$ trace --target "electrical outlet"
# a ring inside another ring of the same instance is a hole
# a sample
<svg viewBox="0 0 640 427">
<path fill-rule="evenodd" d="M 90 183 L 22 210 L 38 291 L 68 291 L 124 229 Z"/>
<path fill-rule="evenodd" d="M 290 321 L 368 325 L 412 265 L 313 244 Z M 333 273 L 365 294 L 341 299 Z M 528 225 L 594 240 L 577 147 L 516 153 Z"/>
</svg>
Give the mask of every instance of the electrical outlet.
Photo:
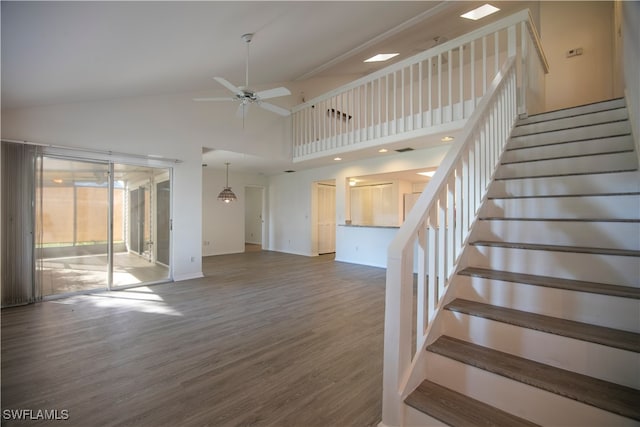
<svg viewBox="0 0 640 427">
<path fill-rule="evenodd" d="M 580 47 L 578 48 L 569 49 L 566 53 L 566 57 L 568 58 L 581 55 L 583 54 L 583 48 Z"/>
</svg>

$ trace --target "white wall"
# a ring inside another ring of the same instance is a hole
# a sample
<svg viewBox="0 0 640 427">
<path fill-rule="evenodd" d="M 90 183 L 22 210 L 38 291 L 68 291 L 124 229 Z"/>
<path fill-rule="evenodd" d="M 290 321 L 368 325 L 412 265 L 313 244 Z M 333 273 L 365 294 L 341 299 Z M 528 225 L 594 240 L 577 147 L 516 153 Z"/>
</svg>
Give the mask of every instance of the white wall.
<svg viewBox="0 0 640 427">
<path fill-rule="evenodd" d="M 211 89 L 195 92 L 46 106 L 2 111 L 1 138 L 6 139 L 27 141 L 85 150 L 111 151 L 134 155 L 157 155 L 182 160 L 173 168 L 172 243 L 173 279 L 180 280 L 202 276 L 201 256 L 241 251 L 240 243 L 244 244 L 244 215 L 242 211 L 231 219 L 240 221 L 239 234 L 230 240 L 224 240 L 213 230 L 212 219 L 202 216 L 206 204 L 206 213 L 212 208 L 209 189 L 215 193 L 211 196 L 214 200 L 224 183 L 224 179 L 214 173 L 205 177 L 203 188 L 202 148 L 233 151 L 281 161 L 291 159 L 290 120 L 254 107 L 244 127 L 235 117 L 235 106 L 224 103 L 195 103 L 191 98 L 213 96 L 219 88 L 212 83 Z M 337 79 L 314 79 L 304 82 L 282 83 L 290 88 L 293 95 L 278 99 L 278 105 L 290 107 L 302 101 L 302 93 L 316 95 L 353 79 L 354 77 L 344 76 Z M 263 178 L 241 179 L 235 184 L 232 171 L 229 179 L 237 195 L 242 199 L 245 185 L 266 185 Z M 203 240 L 211 242 L 203 252 Z M 263 234 L 263 244 L 270 239 Z M 284 213 L 285 228 L 288 215 Z"/>
<path fill-rule="evenodd" d="M 247 122 L 244 130 L 234 117 L 235 109 L 224 103 L 194 103 L 191 97 L 209 95 L 206 93 L 189 93 L 150 97 L 118 99 L 106 101 L 47 106 L 16 110 L 2 110 L 2 138 L 58 145 L 73 148 L 119 152 L 136 155 L 159 155 L 169 158 L 177 158 L 183 162 L 174 166 L 173 183 L 173 240 L 172 253 L 175 280 L 202 276 L 201 262 L 203 233 L 203 208 L 202 147 L 231 150 L 267 157 L 289 158 L 288 121 L 268 112 L 252 111 L 251 120 Z M 240 217 L 243 230 L 243 213 Z M 242 190 L 243 184 L 236 188 Z"/>
<path fill-rule="evenodd" d="M 622 1 L 623 21 L 622 25 L 623 51 L 623 64 L 626 99 L 629 111 L 634 136 L 636 144 L 636 153 L 640 160 L 640 2 L 634 1 Z"/>
<path fill-rule="evenodd" d="M 602 1 L 571 1 L 567 2 L 545 1 L 540 3 L 540 35 L 549 65 L 549 73 L 546 77 L 545 100 L 546 110 L 554 110 L 613 98 L 613 3 Z M 575 48 L 583 48 L 583 55 L 566 58 L 566 51 Z"/>
<path fill-rule="evenodd" d="M 235 173 L 230 169 L 229 176 L 229 185 L 237 197 L 237 201 L 227 204 L 217 200 L 217 196 L 224 187 L 226 179 L 225 170 L 215 170 L 208 168 L 203 168 L 202 191 L 202 216 L 203 220 L 202 247 L 202 255 L 206 256 L 244 252 L 245 246 L 245 212 L 247 205 L 246 194 L 244 190 L 246 186 L 266 186 L 266 180 L 265 176 Z"/>
<path fill-rule="evenodd" d="M 400 171 L 404 170 L 434 167 L 440 164 L 450 145 L 445 145 L 432 148 L 397 154 L 388 153 L 379 157 L 356 162 L 340 163 L 330 166 L 269 177 L 269 222 L 270 238 L 267 246 L 269 250 L 312 256 L 316 254 L 311 239 L 312 233 L 311 200 L 314 181 L 335 180 L 336 186 L 336 221 L 338 225 L 336 239 L 336 260 L 383 267 L 386 263 L 387 243 L 398 228 L 363 228 L 359 230 L 345 226 L 345 197 L 349 187 L 347 181 L 348 177 Z M 366 239 L 361 236 L 364 230 L 368 231 Z"/>
</svg>

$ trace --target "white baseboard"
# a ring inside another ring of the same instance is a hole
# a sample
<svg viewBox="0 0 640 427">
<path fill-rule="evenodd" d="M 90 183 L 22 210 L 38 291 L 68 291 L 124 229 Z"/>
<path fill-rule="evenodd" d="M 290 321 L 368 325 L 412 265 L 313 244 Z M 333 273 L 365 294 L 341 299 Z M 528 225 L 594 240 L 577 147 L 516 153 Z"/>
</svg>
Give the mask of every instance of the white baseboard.
<svg viewBox="0 0 640 427">
<path fill-rule="evenodd" d="M 201 272 L 195 272 L 197 273 L 176 274 L 174 274 L 173 280 L 176 282 L 187 280 L 201 278 L 205 275 Z"/>
</svg>

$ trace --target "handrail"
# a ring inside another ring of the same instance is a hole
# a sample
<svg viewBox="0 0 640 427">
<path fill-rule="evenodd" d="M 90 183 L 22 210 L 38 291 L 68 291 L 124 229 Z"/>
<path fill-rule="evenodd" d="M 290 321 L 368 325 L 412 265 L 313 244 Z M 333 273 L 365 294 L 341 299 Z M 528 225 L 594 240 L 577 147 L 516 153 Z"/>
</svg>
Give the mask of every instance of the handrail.
<svg viewBox="0 0 640 427">
<path fill-rule="evenodd" d="M 352 150 L 368 148 L 433 134 L 460 130 L 486 92 L 488 86 L 505 58 L 514 54 L 519 56 L 518 82 L 521 93 L 519 97 L 519 114 L 527 114 L 528 109 L 534 110 L 544 102 L 543 73 L 547 73 L 548 65 L 529 11 L 526 9 L 410 57 L 295 106 L 292 110 L 292 149 L 293 161 L 302 161 Z"/>
<path fill-rule="evenodd" d="M 549 67 L 547 59 L 543 49 L 539 34 L 536 27 L 533 24 L 533 19 L 529 10 L 527 9 L 528 18 L 526 21 L 528 30 L 533 42 L 540 62 L 543 68 L 543 71 L 546 75 L 549 71 Z"/>
<path fill-rule="evenodd" d="M 392 241 L 388 249 L 388 254 L 397 254 L 411 235 L 417 233 L 420 222 L 423 217 L 424 212 L 428 211 L 436 201 L 435 195 L 440 192 L 447 183 L 444 177 L 451 173 L 451 168 L 460 158 L 463 147 L 468 144 L 471 135 L 498 87 L 503 80 L 506 73 L 515 61 L 515 58 L 511 57 L 503 66 L 501 70 L 495 78 L 489 90 L 465 125 L 462 133 L 452 145 L 422 194 L 420 195 L 413 208 L 407 216 L 405 221 Z"/>
<path fill-rule="evenodd" d="M 415 63 L 446 52 L 480 37 L 491 34 L 498 30 L 514 25 L 520 22 L 527 22 L 529 30 L 535 35 L 536 47 L 548 73 L 548 67 L 546 59 L 543 53 L 537 31 L 533 25 L 531 25 L 532 19 L 529 9 L 525 9 L 521 11 L 513 14 L 480 28 L 448 41 L 395 63 L 389 66 L 350 82 L 295 106 L 290 111 L 294 113 L 319 102 L 349 90 L 398 70 Z"/>
<path fill-rule="evenodd" d="M 411 369 L 432 334 L 433 321 L 441 309 L 449 281 L 455 271 L 470 229 L 502 153 L 517 116 L 517 92 L 516 59 L 515 54 L 509 57 L 491 83 L 485 95 L 467 122 L 462 133 L 450 149 L 433 177 L 419 198 L 390 245 L 388 252 L 384 345 L 383 401 L 383 425 L 402 425 L 402 397 L 410 384 Z M 414 275 L 414 250 L 417 254 L 417 293 L 415 327 L 416 336 L 415 353 L 412 354 L 412 318 Z"/>
</svg>

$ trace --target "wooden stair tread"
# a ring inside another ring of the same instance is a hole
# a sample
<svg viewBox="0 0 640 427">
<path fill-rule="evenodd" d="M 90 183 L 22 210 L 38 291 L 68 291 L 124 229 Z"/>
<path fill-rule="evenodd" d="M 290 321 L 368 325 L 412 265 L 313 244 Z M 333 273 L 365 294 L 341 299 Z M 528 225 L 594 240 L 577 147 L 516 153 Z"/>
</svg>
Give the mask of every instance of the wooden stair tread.
<svg viewBox="0 0 640 427">
<path fill-rule="evenodd" d="M 528 274 L 505 271 L 486 269 L 474 267 L 468 267 L 458 272 L 458 274 L 475 277 L 480 277 L 489 279 L 533 285 L 575 291 L 599 294 L 627 298 L 640 299 L 640 288 L 625 286 L 605 284 L 592 282 Z"/>
<path fill-rule="evenodd" d="M 514 160 L 501 162 L 500 165 L 509 165 L 542 162 L 553 160 L 583 158 L 599 156 L 618 154 L 625 153 L 632 153 L 634 152 L 633 148 L 629 149 L 612 149 L 608 151 L 596 152 L 597 153 L 575 154 L 560 155 L 554 156 L 529 159 Z"/>
<path fill-rule="evenodd" d="M 630 118 L 618 118 L 595 123 L 577 125 L 556 129 L 543 130 L 531 133 L 511 136 L 506 148 L 508 151 L 510 148 L 510 142 L 518 139 L 519 138 L 524 138 L 536 135 L 541 135 L 553 133 L 559 133 L 574 129 L 587 128 L 594 128 L 600 126 L 611 124 L 628 122 Z M 569 139 L 557 142 L 541 144 L 537 146 L 562 144 L 572 142 L 576 142 L 589 140 L 594 138 L 588 137 L 589 138 Z M 626 132 L 618 134 L 612 134 L 611 136 L 625 135 Z M 535 124 L 540 124 L 544 122 L 540 122 Z M 524 124 L 521 126 L 525 126 L 528 124 Z"/>
<path fill-rule="evenodd" d="M 508 177 L 498 177 L 494 178 L 494 181 L 503 181 L 519 179 L 525 179 L 548 178 L 561 177 L 574 176 L 591 175 L 606 174 L 617 173 L 630 172 L 634 172 L 638 170 L 637 166 L 636 168 L 632 168 L 612 170 L 605 171 L 587 172 L 577 172 L 557 173 L 545 175 L 520 176 Z"/>
<path fill-rule="evenodd" d="M 461 299 L 455 299 L 445 307 L 447 310 L 464 313 L 470 315 L 530 329 L 603 345 L 633 352 L 640 353 L 640 334 L 606 327 L 543 315 Z"/>
<path fill-rule="evenodd" d="M 512 427 L 532 427 L 537 425 L 472 398 L 427 380 L 426 380 L 404 400 L 406 404 L 420 411 L 453 427 L 479 426 Z"/>
<path fill-rule="evenodd" d="M 556 121 L 570 119 L 574 119 L 581 116 L 595 114 L 612 112 L 618 110 L 618 111 L 625 110 L 625 108 L 615 108 L 611 110 L 599 111 L 594 113 L 584 114 L 572 117 L 566 117 L 550 120 L 546 120 L 543 122 L 523 124 L 516 126 L 516 130 L 528 133 L 523 133 L 513 134 L 510 138 L 517 138 L 524 136 L 542 135 L 547 133 L 556 132 L 561 132 L 567 130 L 579 129 L 585 127 L 611 124 L 612 123 L 626 122 L 629 118 L 628 117 L 622 118 L 623 117 L 614 118 L 612 117 L 606 120 L 593 122 L 595 123 L 564 125 L 565 126 L 548 129 L 524 129 L 525 126 L 539 126 Z M 577 142 L 588 141 L 589 139 L 585 138 L 577 141 Z"/>
<path fill-rule="evenodd" d="M 534 198 L 539 199 L 567 198 L 599 197 L 614 196 L 636 196 L 640 195 L 640 192 L 634 191 L 632 192 L 610 192 L 606 193 L 578 194 L 574 193 L 572 194 L 550 195 L 535 195 L 513 196 L 490 196 L 486 198 L 490 200 L 511 199 L 530 199 Z M 606 221 L 609 219 L 602 219 L 602 221 Z"/>
<path fill-rule="evenodd" d="M 476 241 L 471 243 L 471 245 L 478 246 L 484 246 L 510 248 L 532 250 L 542 250 L 560 252 L 566 252 L 581 253 L 605 255 L 610 255 L 636 257 L 640 257 L 640 251 L 632 250 L 609 248 L 601 248 L 583 247 L 556 245 L 535 244 L 514 242 L 488 241 Z"/>
<path fill-rule="evenodd" d="M 528 221 L 573 222 L 614 222 L 635 223 L 640 222 L 640 219 L 612 218 L 605 218 L 607 219 L 599 218 L 533 218 L 511 217 L 494 217 L 484 216 L 477 219 L 484 221 L 497 221 L 501 220 L 510 221 Z M 509 197 L 501 197 L 500 199 L 511 198 Z M 525 198 L 523 197 L 511 197 L 514 198 Z"/>
<path fill-rule="evenodd" d="M 593 112 L 603 111 L 627 107 L 623 97 L 619 97 L 601 101 L 594 102 L 575 106 L 551 110 L 529 115 L 527 117 L 518 119 L 516 126 L 519 126 L 548 121 L 556 120 L 556 118 L 544 118 L 547 116 L 563 112 L 574 112 L 566 116 L 562 116 L 557 118 L 565 118 L 583 115 Z M 600 104 L 605 108 L 586 112 L 581 112 L 585 107 L 596 106 Z M 615 101 L 620 101 L 620 103 L 616 105 Z M 614 104 L 605 107 L 606 104 Z"/>
<path fill-rule="evenodd" d="M 428 351 L 444 356 L 465 364 L 530 385 L 592 406 L 636 420 L 640 420 L 640 390 L 612 383 L 547 365 L 446 336 L 441 336 L 433 343 L 427 347 Z"/>
<path fill-rule="evenodd" d="M 622 132 L 612 136 L 600 135 L 595 136 L 573 141 L 574 142 L 579 144 L 583 143 L 596 142 L 603 142 L 615 141 L 613 145 L 615 145 L 615 143 L 619 143 L 627 141 L 632 142 L 633 140 L 633 136 L 631 132 Z M 522 146 L 520 147 L 515 147 L 510 149 L 506 147 L 506 151 L 514 151 L 530 149 L 534 149 L 538 146 Z M 609 144 L 603 144 L 603 147 L 599 148 L 605 148 L 604 146 Z M 522 135 L 514 135 L 514 137 L 519 136 L 524 136 Z M 541 124 L 542 122 L 536 123 Z M 556 144 L 561 145 L 562 143 Z"/>
</svg>

